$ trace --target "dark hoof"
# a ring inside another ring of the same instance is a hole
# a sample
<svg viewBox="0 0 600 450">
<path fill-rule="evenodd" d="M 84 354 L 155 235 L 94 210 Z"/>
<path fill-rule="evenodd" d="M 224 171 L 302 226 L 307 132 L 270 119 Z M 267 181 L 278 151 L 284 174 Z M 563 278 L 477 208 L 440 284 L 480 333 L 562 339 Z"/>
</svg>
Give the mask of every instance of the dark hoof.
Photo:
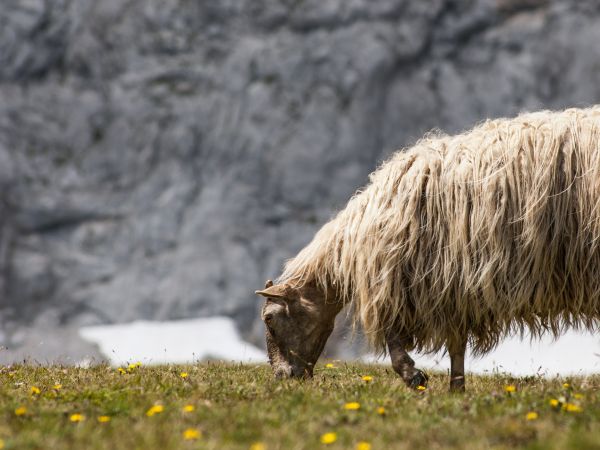
<svg viewBox="0 0 600 450">
<path fill-rule="evenodd" d="M 428 379 L 429 379 L 428 375 L 420 370 L 417 369 L 415 373 L 408 384 L 410 388 L 415 389 L 419 386 L 427 387 Z"/>
<path fill-rule="evenodd" d="M 464 393 L 465 391 L 465 385 L 463 384 L 459 385 L 455 385 L 451 384 L 450 387 L 449 391 L 452 393 Z"/>
<path fill-rule="evenodd" d="M 450 385 L 450 392 L 454 392 L 459 393 L 465 392 L 465 381 L 464 376 L 460 376 L 452 379 L 451 378 Z"/>
</svg>

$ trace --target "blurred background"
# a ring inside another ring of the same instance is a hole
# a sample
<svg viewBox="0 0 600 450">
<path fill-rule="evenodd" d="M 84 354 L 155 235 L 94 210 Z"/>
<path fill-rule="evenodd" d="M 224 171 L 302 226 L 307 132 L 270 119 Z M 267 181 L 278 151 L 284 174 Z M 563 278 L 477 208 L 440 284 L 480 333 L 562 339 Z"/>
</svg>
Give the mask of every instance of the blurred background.
<svg viewBox="0 0 600 450">
<path fill-rule="evenodd" d="M 600 4 L 594 0 L 99 0 L 3 0 L 0 9 L 0 296 L 0 363 L 24 360 L 74 363 L 111 357 L 122 343 L 149 342 L 166 355 L 181 346 L 196 356 L 239 357 L 219 353 L 228 341 L 247 344 L 241 357 L 262 359 L 263 329 L 258 317 L 261 303 L 252 292 L 279 275 L 284 260 L 294 255 L 387 157 L 435 128 L 454 134 L 488 118 L 514 115 L 522 111 L 589 105 L 600 102 Z M 356 345 L 334 345 L 344 338 L 339 331 L 328 354 L 346 356 L 356 351 Z M 177 330 L 170 334 L 156 324 L 164 320 Z"/>
</svg>

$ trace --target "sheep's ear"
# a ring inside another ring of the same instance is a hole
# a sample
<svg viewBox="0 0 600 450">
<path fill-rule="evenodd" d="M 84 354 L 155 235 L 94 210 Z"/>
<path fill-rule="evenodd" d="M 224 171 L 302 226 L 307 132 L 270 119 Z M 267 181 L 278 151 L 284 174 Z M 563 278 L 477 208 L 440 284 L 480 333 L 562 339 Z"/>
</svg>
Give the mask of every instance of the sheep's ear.
<svg viewBox="0 0 600 450">
<path fill-rule="evenodd" d="M 291 292 L 291 288 L 286 284 L 273 285 L 272 281 L 268 280 L 266 284 L 266 288 L 263 290 L 259 290 L 255 291 L 255 294 L 260 295 L 264 297 L 271 298 L 289 298 Z"/>
</svg>

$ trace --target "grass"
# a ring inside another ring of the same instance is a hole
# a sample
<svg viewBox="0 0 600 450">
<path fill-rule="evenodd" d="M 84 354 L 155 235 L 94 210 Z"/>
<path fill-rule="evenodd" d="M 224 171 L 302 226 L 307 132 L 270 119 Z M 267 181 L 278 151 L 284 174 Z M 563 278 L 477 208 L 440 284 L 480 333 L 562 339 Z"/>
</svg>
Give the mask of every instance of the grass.
<svg viewBox="0 0 600 450">
<path fill-rule="evenodd" d="M 15 366 L 0 369 L 0 437 L 5 449 L 46 449 L 50 448 L 103 449 L 260 449 L 355 448 L 360 441 L 369 443 L 371 449 L 504 448 L 551 449 L 600 449 L 600 376 L 546 379 L 539 377 L 513 378 L 507 375 L 467 376 L 467 394 L 448 394 L 446 374 L 431 374 L 430 385 L 425 391 L 410 391 L 387 366 L 349 365 L 335 361 L 333 368 L 317 367 L 313 381 L 273 380 L 268 366 L 228 365 L 217 363 L 180 366 L 136 367 L 122 373 L 105 365 L 90 368 Z M 324 445 L 320 439 L 325 433 L 334 441 Z M 536 412 L 538 417 L 528 421 L 527 414 Z M 373 377 L 368 383 L 361 378 L 366 374 Z M 506 386 L 515 386 L 515 392 L 506 392 Z M 184 411 L 185 405 L 193 405 L 193 411 Z M 108 416 L 107 422 L 98 422 L 100 416 Z"/>
</svg>

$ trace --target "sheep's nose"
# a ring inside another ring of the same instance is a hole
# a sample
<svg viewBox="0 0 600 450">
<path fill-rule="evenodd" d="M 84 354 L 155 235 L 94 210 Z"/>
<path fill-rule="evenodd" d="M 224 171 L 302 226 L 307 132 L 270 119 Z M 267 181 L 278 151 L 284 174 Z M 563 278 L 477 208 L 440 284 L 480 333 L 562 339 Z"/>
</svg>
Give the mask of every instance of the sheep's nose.
<svg viewBox="0 0 600 450">
<path fill-rule="evenodd" d="M 274 373 L 275 377 L 279 379 L 292 377 L 291 376 L 293 375 L 291 366 L 279 366 L 274 369 Z"/>
</svg>

